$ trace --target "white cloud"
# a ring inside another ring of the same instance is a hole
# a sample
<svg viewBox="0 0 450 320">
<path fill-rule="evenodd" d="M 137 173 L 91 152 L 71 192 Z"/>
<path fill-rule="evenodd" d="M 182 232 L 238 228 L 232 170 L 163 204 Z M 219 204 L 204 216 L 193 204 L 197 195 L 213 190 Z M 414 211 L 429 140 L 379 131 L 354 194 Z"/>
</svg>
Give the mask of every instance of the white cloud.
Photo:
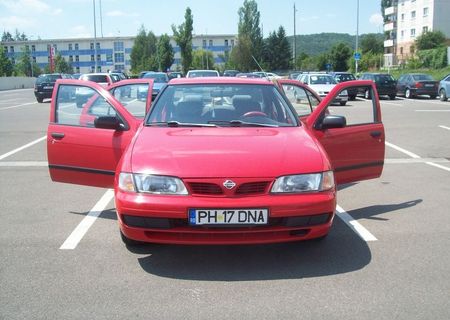
<svg viewBox="0 0 450 320">
<path fill-rule="evenodd" d="M 381 14 L 377 13 L 373 14 L 372 14 L 369 20 L 369 22 L 373 25 L 377 26 L 378 27 L 382 25 L 383 23 L 383 18 Z"/>
</svg>

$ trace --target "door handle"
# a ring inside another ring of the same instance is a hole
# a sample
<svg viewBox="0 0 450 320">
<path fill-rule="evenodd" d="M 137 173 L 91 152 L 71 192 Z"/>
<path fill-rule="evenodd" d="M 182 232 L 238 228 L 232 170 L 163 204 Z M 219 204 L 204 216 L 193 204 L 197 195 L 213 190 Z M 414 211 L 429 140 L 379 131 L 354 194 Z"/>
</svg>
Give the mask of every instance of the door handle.
<svg viewBox="0 0 450 320">
<path fill-rule="evenodd" d="M 380 132 L 382 131 L 373 131 L 369 134 L 374 138 L 380 137 L 382 133 Z"/>
<path fill-rule="evenodd" d="M 63 138 L 64 138 L 65 134 L 63 133 L 62 133 L 55 132 L 51 133 L 52 138 L 59 140 Z"/>
</svg>

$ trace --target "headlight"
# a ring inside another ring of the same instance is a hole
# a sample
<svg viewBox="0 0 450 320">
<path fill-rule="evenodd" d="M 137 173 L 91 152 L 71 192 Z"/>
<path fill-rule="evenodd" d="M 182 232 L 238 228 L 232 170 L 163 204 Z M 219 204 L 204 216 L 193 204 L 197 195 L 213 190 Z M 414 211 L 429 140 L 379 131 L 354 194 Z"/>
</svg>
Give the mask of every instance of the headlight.
<svg viewBox="0 0 450 320">
<path fill-rule="evenodd" d="M 180 179 L 175 177 L 152 175 L 141 174 L 121 173 L 119 176 L 119 189 L 129 192 L 138 192 L 155 194 L 170 195 L 187 195 L 188 193 L 186 187 Z"/>
<path fill-rule="evenodd" d="M 332 171 L 325 171 L 327 172 L 312 174 L 295 175 L 285 176 L 281 177 L 276 180 L 271 190 L 272 193 L 296 193 L 309 192 L 330 190 L 330 189 L 334 188 L 334 176 Z"/>
</svg>

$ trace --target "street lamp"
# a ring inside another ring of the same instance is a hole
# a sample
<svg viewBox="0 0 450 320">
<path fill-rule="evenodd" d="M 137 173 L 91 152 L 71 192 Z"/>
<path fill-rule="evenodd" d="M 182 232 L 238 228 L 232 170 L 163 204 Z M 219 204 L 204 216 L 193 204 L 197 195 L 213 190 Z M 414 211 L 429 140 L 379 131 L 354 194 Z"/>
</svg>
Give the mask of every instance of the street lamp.
<svg viewBox="0 0 450 320">
<path fill-rule="evenodd" d="M 358 74 L 358 66 L 359 56 L 357 56 L 359 49 L 358 39 L 359 37 L 359 0 L 355 0 L 357 1 L 357 16 L 356 31 L 356 35 L 355 54 L 355 74 Z"/>
</svg>

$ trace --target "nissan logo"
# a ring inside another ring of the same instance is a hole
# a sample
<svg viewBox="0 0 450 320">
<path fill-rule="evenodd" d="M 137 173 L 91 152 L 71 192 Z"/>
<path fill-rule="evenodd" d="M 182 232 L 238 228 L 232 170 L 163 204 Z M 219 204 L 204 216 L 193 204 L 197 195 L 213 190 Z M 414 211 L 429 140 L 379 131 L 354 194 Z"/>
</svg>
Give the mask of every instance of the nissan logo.
<svg viewBox="0 0 450 320">
<path fill-rule="evenodd" d="M 230 180 L 226 180 L 223 184 L 224 187 L 228 189 L 231 189 L 235 187 L 236 186 L 236 182 L 235 184 L 234 182 Z"/>
</svg>

